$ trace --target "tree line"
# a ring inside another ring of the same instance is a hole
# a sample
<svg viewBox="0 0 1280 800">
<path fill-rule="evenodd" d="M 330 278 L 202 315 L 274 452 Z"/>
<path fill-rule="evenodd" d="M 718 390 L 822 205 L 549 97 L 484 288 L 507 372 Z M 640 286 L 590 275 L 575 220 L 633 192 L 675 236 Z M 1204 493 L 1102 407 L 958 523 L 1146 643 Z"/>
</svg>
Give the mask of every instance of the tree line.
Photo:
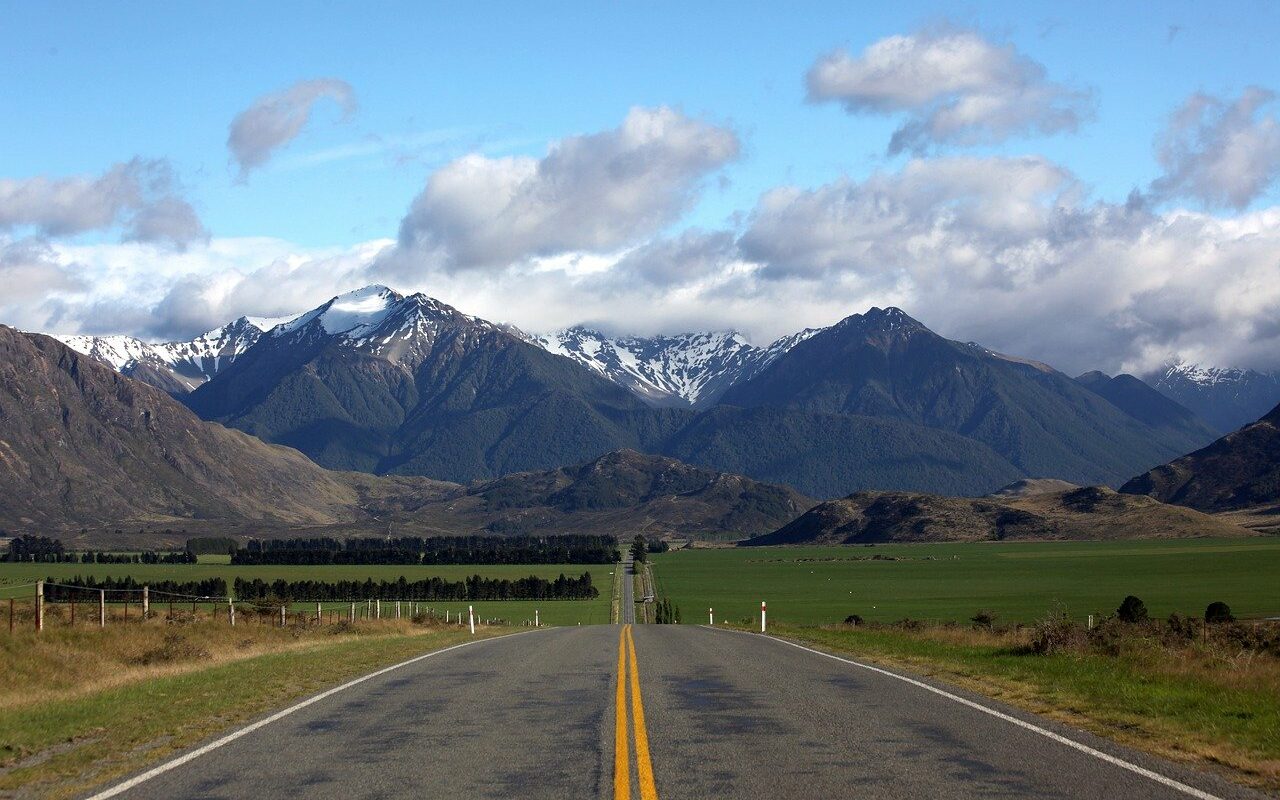
<svg viewBox="0 0 1280 800">
<path fill-rule="evenodd" d="M 232 565 L 369 565 L 536 564 L 557 563 L 608 564 L 619 560 L 617 537 L 604 535 L 558 535 L 505 537 L 483 536 L 446 537 L 355 538 L 343 540 L 326 537 L 291 539 L 252 540 L 232 552 Z"/>
<path fill-rule="evenodd" d="M 403 576 L 394 581 L 352 580 L 329 582 L 307 580 L 295 581 L 276 580 L 269 582 L 258 579 L 248 580 L 237 578 L 234 584 L 235 596 L 241 600 L 317 600 L 358 600 L 373 599 L 462 601 L 533 600 L 568 600 L 595 599 L 599 594 L 588 571 L 576 578 L 566 577 L 563 573 L 554 579 L 531 576 L 516 579 L 492 578 L 474 575 L 458 582 L 435 577 L 412 581 L 406 580 Z"/>
<path fill-rule="evenodd" d="M 10 543 L 8 553 L 0 559 L 6 562 L 106 564 L 197 564 L 197 556 L 189 551 L 146 551 L 134 553 L 121 553 L 98 551 L 68 551 L 60 540 L 44 536 L 26 535 L 15 537 Z"/>
<path fill-rule="evenodd" d="M 193 581 L 181 581 L 165 580 L 140 582 L 133 577 L 96 579 L 92 576 L 70 578 L 47 578 L 44 593 L 45 598 L 52 602 L 65 602 L 71 600 L 85 600 L 88 596 L 85 590 L 107 590 L 109 601 L 122 599 L 113 593 L 126 592 L 136 594 L 140 600 L 140 592 L 144 585 L 148 586 L 153 602 L 161 601 L 160 595 L 170 594 L 204 598 L 222 599 L 227 597 L 227 582 L 222 578 L 211 578 Z"/>
<path fill-rule="evenodd" d="M 436 577 L 412 581 L 401 577 L 396 581 L 350 580 L 328 582 L 307 580 L 295 581 L 276 580 L 272 581 L 235 579 L 233 596 L 239 601 L 329 601 L 379 599 L 394 600 L 483 601 L 512 600 L 579 600 L 599 597 L 589 571 L 575 578 L 560 574 L 555 580 L 534 576 L 519 579 L 491 578 L 475 575 L 457 582 Z M 106 589 L 110 600 L 120 600 L 111 593 L 125 591 L 139 594 L 144 584 L 131 577 L 101 579 L 77 576 L 73 578 L 47 579 L 44 597 L 53 603 L 87 599 L 86 590 Z M 228 585 L 222 577 L 195 581 L 147 581 L 153 601 L 160 602 L 165 594 L 221 599 L 228 597 Z"/>
</svg>

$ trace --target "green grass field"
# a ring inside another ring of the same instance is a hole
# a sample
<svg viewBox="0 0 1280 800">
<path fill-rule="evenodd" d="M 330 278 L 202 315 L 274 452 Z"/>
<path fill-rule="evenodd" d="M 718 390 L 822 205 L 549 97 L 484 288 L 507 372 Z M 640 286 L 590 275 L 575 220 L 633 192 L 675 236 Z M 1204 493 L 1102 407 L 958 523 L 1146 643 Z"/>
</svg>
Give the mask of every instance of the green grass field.
<svg viewBox="0 0 1280 800">
<path fill-rule="evenodd" d="M 346 580 L 395 580 L 402 576 L 409 580 L 437 577 L 455 581 L 477 574 L 487 577 L 515 579 L 532 575 L 553 579 L 562 573 L 574 577 L 585 571 L 590 572 L 600 597 L 589 601 L 516 601 L 471 603 L 481 618 L 501 618 L 516 624 L 533 619 L 535 606 L 544 625 L 604 624 L 609 622 L 613 565 L 457 565 L 421 566 L 409 565 L 277 566 L 230 566 L 227 557 L 201 556 L 201 564 L 187 565 L 96 564 L 18 564 L 0 563 L 0 598 L 12 597 L 15 592 L 5 590 L 5 586 L 48 578 L 69 578 L 79 575 L 99 578 L 132 576 L 137 580 L 199 580 L 221 576 L 231 585 L 235 578 L 333 581 Z M 428 602 L 433 609 L 465 612 L 469 603 Z"/>
<path fill-rule="evenodd" d="M 885 623 L 908 617 L 925 620 L 966 620 L 981 608 L 995 611 L 1001 620 L 1030 622 L 1060 607 L 1079 619 L 1090 613 L 1111 613 L 1128 593 L 1141 597 L 1155 617 L 1176 611 L 1199 615 L 1211 601 L 1224 600 L 1239 617 L 1280 616 L 1280 538 L 1223 540 L 985 543 L 684 550 L 652 556 L 658 591 L 681 607 L 684 622 L 705 622 L 708 607 L 715 609 L 717 620 L 757 619 L 761 600 L 767 600 L 770 620 L 800 624 L 837 623 L 850 614 Z M 905 560 L 865 560 L 879 555 Z"/>
</svg>

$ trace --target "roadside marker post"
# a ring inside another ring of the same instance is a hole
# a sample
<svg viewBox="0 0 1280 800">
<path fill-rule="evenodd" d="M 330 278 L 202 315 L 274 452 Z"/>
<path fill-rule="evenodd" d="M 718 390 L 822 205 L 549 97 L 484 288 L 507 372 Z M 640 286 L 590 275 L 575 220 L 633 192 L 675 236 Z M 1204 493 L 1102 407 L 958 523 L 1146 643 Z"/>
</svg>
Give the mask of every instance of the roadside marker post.
<svg viewBox="0 0 1280 800">
<path fill-rule="evenodd" d="M 236 622 L 235 615 L 235 607 L 232 598 L 228 597 L 227 599 L 228 603 L 228 610 L 230 627 L 235 627 Z"/>
<path fill-rule="evenodd" d="M 323 612 L 321 603 L 317 601 L 316 606 L 316 618 L 317 624 L 321 624 L 323 621 Z"/>
<path fill-rule="evenodd" d="M 469 605 L 468 609 L 470 632 L 473 636 L 475 632 L 475 619 L 474 614 L 473 607 Z"/>
<path fill-rule="evenodd" d="M 150 614 L 149 591 L 149 586 L 145 585 L 142 588 L 142 617 L 144 621 L 148 619 Z"/>
<path fill-rule="evenodd" d="M 714 626 L 714 618 L 713 609 L 709 607 L 709 625 Z"/>
<path fill-rule="evenodd" d="M 36 585 L 36 618 L 35 616 L 36 632 L 42 632 L 44 625 L 44 581 L 39 581 Z"/>
<path fill-rule="evenodd" d="M 535 608 L 535 614 L 534 627 L 539 627 L 540 625 L 539 611 Z"/>
<path fill-rule="evenodd" d="M 99 592 L 99 624 L 100 628 L 105 628 L 106 620 L 105 590 L 102 588 Z"/>
<path fill-rule="evenodd" d="M 282 605 L 280 608 L 280 627 L 284 628 L 287 624 L 286 621 L 286 606 Z"/>
<path fill-rule="evenodd" d="M 762 599 L 761 606 L 761 633 L 766 633 L 766 603 Z"/>
</svg>

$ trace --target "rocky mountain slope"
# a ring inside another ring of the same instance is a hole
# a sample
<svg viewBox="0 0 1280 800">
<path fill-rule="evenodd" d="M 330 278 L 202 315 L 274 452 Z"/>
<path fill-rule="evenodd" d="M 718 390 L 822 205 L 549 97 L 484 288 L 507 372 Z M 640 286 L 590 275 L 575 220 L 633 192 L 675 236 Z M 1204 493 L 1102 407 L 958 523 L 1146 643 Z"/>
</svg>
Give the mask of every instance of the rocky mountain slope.
<svg viewBox="0 0 1280 800">
<path fill-rule="evenodd" d="M 1092 371 L 1077 377 L 1077 382 L 1107 400 L 1130 416 L 1160 432 L 1165 442 L 1186 452 L 1198 448 L 1214 440 L 1219 435 L 1192 412 L 1132 375 L 1124 374 L 1110 376 L 1099 371 Z"/>
<path fill-rule="evenodd" d="M 1145 424 L 1070 378 L 1038 362 L 1006 356 L 975 345 L 944 339 L 899 309 L 875 309 L 852 316 L 794 346 L 757 375 L 727 390 L 721 402 L 742 407 L 773 407 L 817 413 L 865 416 L 902 421 L 962 435 L 988 447 L 1026 475 L 1052 476 L 1080 484 L 1119 482 L 1130 464 L 1156 464 L 1183 449 L 1186 436 Z"/>
<path fill-rule="evenodd" d="M 1162 504 L 1150 498 L 1119 494 L 1105 487 L 1079 487 L 1065 490 L 970 498 L 891 492 L 861 492 L 821 504 L 774 532 L 747 541 L 747 545 L 808 544 L 851 544 L 875 542 L 1132 539 L 1248 535 L 1248 531 L 1222 519 L 1185 508 Z"/>
<path fill-rule="evenodd" d="M 257 520 L 277 524 L 324 524 L 353 518 L 357 496 L 352 488 L 299 453 L 202 420 L 161 391 L 122 375 L 48 337 L 0 326 L 0 525 L 38 529 L 139 520 L 158 522 L 191 519 Z"/>
<path fill-rule="evenodd" d="M 368 502 L 367 508 L 396 529 L 453 534 L 495 534 L 612 533 L 625 538 L 640 534 L 652 538 L 737 539 L 773 530 L 809 508 L 816 502 L 787 487 L 759 482 L 741 476 L 693 467 L 672 459 L 625 450 L 610 453 L 585 464 L 542 471 L 513 474 L 436 496 L 432 491 L 418 497 L 411 492 Z"/>
<path fill-rule="evenodd" d="M 1213 512 L 1255 508 L 1280 504 L 1280 405 L 1259 420 L 1223 437 L 1203 448 L 1139 475 L 1123 485 L 1122 492 L 1149 496 L 1165 502 Z"/>
</svg>

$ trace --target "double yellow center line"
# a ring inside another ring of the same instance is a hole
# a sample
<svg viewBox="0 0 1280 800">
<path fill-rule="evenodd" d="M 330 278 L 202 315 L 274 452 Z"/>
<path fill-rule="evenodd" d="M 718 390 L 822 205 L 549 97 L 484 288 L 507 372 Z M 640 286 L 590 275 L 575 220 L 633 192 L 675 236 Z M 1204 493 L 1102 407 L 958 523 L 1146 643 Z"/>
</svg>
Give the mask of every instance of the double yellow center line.
<svg viewBox="0 0 1280 800">
<path fill-rule="evenodd" d="M 654 779 L 644 714 L 635 647 L 630 624 L 622 626 L 619 643 L 615 705 L 615 741 L 614 800 L 629 800 L 631 789 L 629 766 L 629 747 L 627 731 L 627 713 L 626 690 L 629 675 L 631 695 L 631 713 L 633 724 L 637 769 L 641 800 L 658 800 Z"/>
</svg>

